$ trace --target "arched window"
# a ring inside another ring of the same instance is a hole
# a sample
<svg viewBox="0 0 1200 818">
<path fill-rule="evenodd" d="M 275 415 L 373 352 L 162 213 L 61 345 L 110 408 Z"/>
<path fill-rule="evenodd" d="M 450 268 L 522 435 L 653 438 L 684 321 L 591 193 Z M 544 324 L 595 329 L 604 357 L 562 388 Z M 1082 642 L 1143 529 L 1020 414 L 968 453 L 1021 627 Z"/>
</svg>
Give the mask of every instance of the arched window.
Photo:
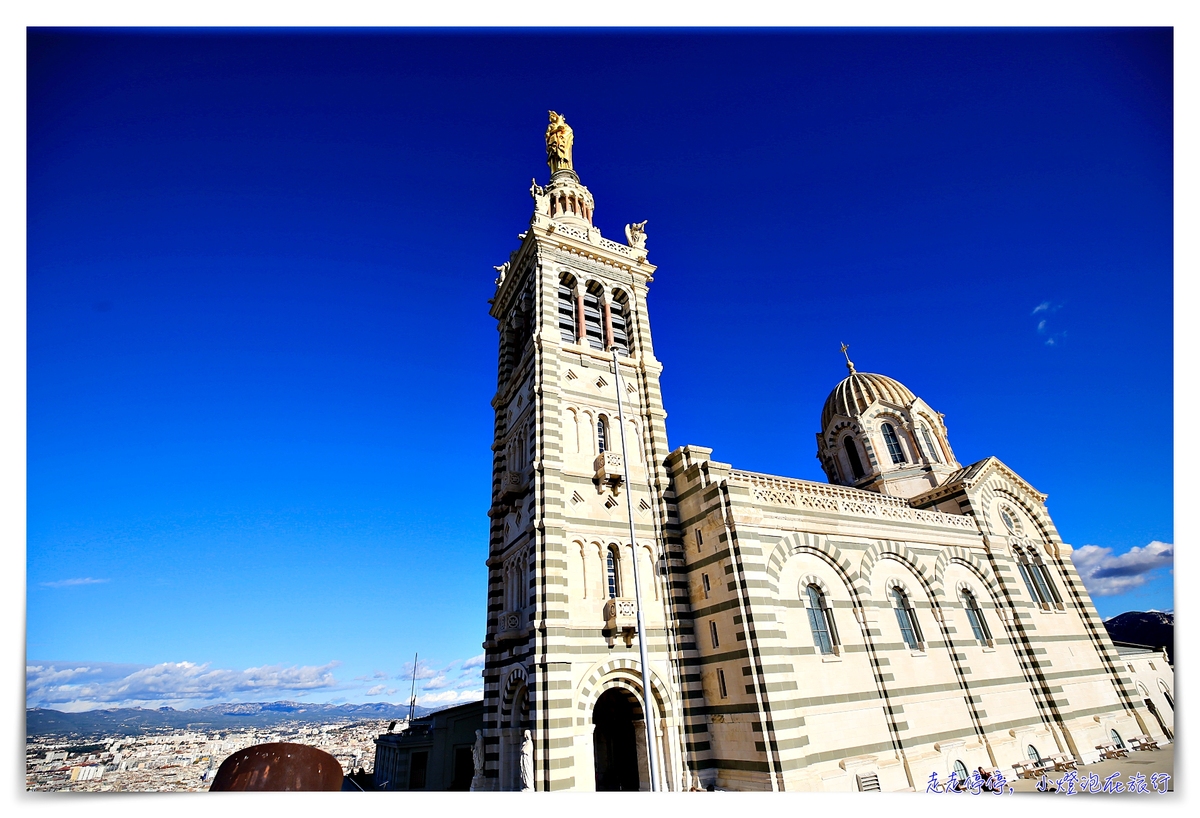
<svg viewBox="0 0 1200 818">
<path fill-rule="evenodd" d="M 1172 710 L 1174 709 L 1173 698 L 1164 680 L 1158 679 L 1158 686 Z"/>
<path fill-rule="evenodd" d="M 611 546 L 607 549 L 606 556 L 606 573 L 609 597 L 614 598 L 618 597 L 620 593 L 620 586 L 618 568 L 618 563 L 619 559 L 616 546 Z"/>
<path fill-rule="evenodd" d="M 592 348 L 598 350 L 603 350 L 605 346 L 604 340 L 605 336 L 602 310 L 600 300 L 600 293 L 598 285 L 593 284 L 585 291 L 583 300 L 585 333 L 588 345 Z"/>
<path fill-rule="evenodd" d="M 1047 567 L 1042 562 L 1035 548 L 1023 549 L 1015 546 L 1014 551 L 1018 564 L 1018 569 L 1033 601 L 1041 606 L 1045 610 L 1049 610 L 1053 606 L 1062 609 L 1063 603 Z"/>
<path fill-rule="evenodd" d="M 962 598 L 967 617 L 975 637 L 980 643 L 992 646 L 992 637 L 984 616 L 973 593 L 969 591 L 963 591 Z"/>
<path fill-rule="evenodd" d="M 935 463 L 940 463 L 941 461 L 937 452 L 937 448 L 933 440 L 927 427 L 922 423 L 919 428 L 921 433 L 928 457 Z"/>
<path fill-rule="evenodd" d="M 1125 745 L 1118 732 L 1113 728 L 1110 732 L 1110 736 L 1114 745 L 1119 749 L 1125 749 Z"/>
<path fill-rule="evenodd" d="M 573 344 L 577 343 L 577 328 L 575 287 L 573 279 L 565 275 L 560 281 L 558 289 L 558 324 L 560 331 L 560 336 L 563 343 Z"/>
<path fill-rule="evenodd" d="M 892 460 L 893 464 L 899 464 L 907 462 L 904 454 L 894 429 L 890 423 L 884 422 L 881 427 L 882 433 L 890 455 Z"/>
<path fill-rule="evenodd" d="M 607 418 L 603 415 L 597 417 L 597 430 L 598 452 L 603 455 L 609 448 L 608 436 L 609 438 L 609 431 Z"/>
<path fill-rule="evenodd" d="M 1034 745 L 1027 745 L 1027 755 L 1029 760 L 1036 762 L 1040 762 L 1041 758 L 1040 754 Z"/>
<path fill-rule="evenodd" d="M 864 474 L 864 470 L 859 456 L 858 449 L 853 437 L 848 436 L 844 439 L 843 443 L 855 480 L 862 478 Z"/>
<path fill-rule="evenodd" d="M 610 319 L 612 331 L 612 343 L 620 355 L 629 356 L 629 325 L 627 300 L 624 293 L 618 291 L 610 304 Z"/>
<path fill-rule="evenodd" d="M 960 760 L 955 760 L 953 768 L 957 781 L 961 783 L 967 781 L 969 777 L 965 764 Z"/>
<path fill-rule="evenodd" d="M 923 650 L 923 637 L 915 613 L 905 592 L 897 587 L 893 587 L 891 593 L 894 603 L 894 609 L 904 642 L 911 650 Z"/>
<path fill-rule="evenodd" d="M 836 627 L 832 614 L 824 595 L 818 586 L 814 584 L 809 584 L 806 589 L 808 603 L 807 612 L 815 646 L 819 649 L 822 654 L 835 654 L 838 641 Z"/>
</svg>

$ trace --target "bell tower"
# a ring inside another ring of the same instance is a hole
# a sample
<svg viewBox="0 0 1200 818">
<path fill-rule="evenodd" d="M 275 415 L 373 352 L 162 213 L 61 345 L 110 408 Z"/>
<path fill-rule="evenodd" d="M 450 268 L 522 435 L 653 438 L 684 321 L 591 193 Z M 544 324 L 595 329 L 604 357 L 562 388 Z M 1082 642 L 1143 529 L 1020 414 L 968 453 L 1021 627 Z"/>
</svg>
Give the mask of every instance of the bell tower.
<svg viewBox="0 0 1200 818">
<path fill-rule="evenodd" d="M 650 789 L 646 742 L 655 741 L 660 789 L 681 789 L 690 778 L 684 704 L 689 698 L 683 665 L 694 653 L 687 597 L 683 566 L 677 511 L 665 463 L 668 451 L 659 379 L 662 367 L 654 355 L 646 298 L 656 268 L 647 261 L 645 222 L 626 225 L 626 244 L 604 238 L 593 223 L 594 199 L 577 174 L 573 156 L 574 133 L 561 115 L 551 111 L 545 146 L 551 174 L 547 184 L 532 183 L 533 217 L 508 260 L 500 265 L 490 312 L 499 330 L 498 383 L 492 403 L 495 411 L 485 670 L 484 767 L 473 787 L 486 790 Z M 633 617 L 639 602 L 644 616 L 654 713 L 643 713 L 641 670 Z M 635 600 L 632 579 L 636 559 L 642 595 Z M 636 541 L 630 542 L 630 500 Z M 619 359 L 619 379 L 613 369 L 613 349 Z"/>
</svg>

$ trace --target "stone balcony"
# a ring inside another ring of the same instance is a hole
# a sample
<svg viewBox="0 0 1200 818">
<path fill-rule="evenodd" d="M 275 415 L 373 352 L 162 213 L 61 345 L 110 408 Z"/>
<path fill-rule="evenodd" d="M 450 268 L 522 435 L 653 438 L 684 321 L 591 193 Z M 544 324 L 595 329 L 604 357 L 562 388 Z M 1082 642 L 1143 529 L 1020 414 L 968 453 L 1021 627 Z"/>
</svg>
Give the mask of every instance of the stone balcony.
<svg viewBox="0 0 1200 818">
<path fill-rule="evenodd" d="M 500 502 L 510 502 L 520 497 L 527 491 L 528 483 L 527 475 L 522 472 L 510 471 L 505 471 L 501 477 L 500 492 Z"/>
<path fill-rule="evenodd" d="M 631 598 L 618 597 L 608 599 L 604 607 L 605 628 L 614 631 L 635 632 L 637 627 L 637 616 L 636 601 Z"/>
<path fill-rule="evenodd" d="M 622 454 L 609 451 L 597 456 L 594 462 L 595 478 L 599 483 L 612 485 L 615 493 L 624 479 L 624 470 Z"/>
<path fill-rule="evenodd" d="M 502 613 L 498 616 L 495 637 L 496 641 L 508 639 L 518 638 L 524 633 L 523 618 L 519 611 L 509 611 Z"/>
</svg>

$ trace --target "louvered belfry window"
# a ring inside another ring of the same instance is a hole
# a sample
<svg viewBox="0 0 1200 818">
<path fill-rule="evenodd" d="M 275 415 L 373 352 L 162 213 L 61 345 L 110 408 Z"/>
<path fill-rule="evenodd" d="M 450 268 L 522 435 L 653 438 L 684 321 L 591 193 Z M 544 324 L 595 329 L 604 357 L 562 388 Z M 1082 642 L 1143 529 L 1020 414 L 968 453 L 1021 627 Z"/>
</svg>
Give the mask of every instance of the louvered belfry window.
<svg viewBox="0 0 1200 818">
<path fill-rule="evenodd" d="M 853 438 L 848 436 L 844 440 L 844 446 L 853 474 L 855 480 L 863 478 L 864 472 L 857 448 Z"/>
<path fill-rule="evenodd" d="M 576 333 L 576 300 L 573 286 L 569 279 L 560 280 L 558 291 L 558 321 L 561 339 L 565 343 L 573 344 L 577 342 Z"/>
<path fill-rule="evenodd" d="M 604 341 L 605 334 L 604 329 L 603 313 L 598 293 L 590 289 L 585 292 L 583 301 L 584 307 L 584 321 L 587 343 L 592 349 L 603 350 L 605 346 Z"/>
<path fill-rule="evenodd" d="M 937 448 L 931 437 L 929 430 L 924 424 L 920 424 L 920 429 L 927 451 L 929 458 L 936 463 L 941 463 L 940 458 L 937 453 Z"/>
<path fill-rule="evenodd" d="M 610 305 L 610 318 L 612 330 L 612 337 L 613 345 L 621 356 L 629 356 L 629 322 L 626 301 L 621 296 L 617 296 Z"/>
</svg>

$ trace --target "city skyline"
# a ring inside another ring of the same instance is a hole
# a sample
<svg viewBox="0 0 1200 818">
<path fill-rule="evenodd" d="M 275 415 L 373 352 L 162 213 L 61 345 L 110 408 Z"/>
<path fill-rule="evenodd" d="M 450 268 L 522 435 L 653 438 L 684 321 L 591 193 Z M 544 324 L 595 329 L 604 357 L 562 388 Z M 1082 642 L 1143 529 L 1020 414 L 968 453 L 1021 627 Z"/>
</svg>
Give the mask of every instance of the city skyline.
<svg viewBox="0 0 1200 818">
<path fill-rule="evenodd" d="M 496 330 L 486 311 L 495 272 L 529 221 L 528 177 L 547 180 L 541 137 L 547 108 L 563 111 L 575 129 L 577 171 L 596 197 L 596 226 L 617 241 L 624 223 L 647 219 L 649 260 L 660 268 L 649 295 L 671 447 L 695 442 L 746 468 L 823 482 L 813 442 L 824 397 L 844 374 L 843 341 L 859 370 L 894 376 L 944 414 L 961 463 L 996 455 L 1042 490 L 1101 614 L 1172 607 L 1171 31 L 1166 30 L 667 32 L 302 32 L 32 31 L 29 38 L 28 641 L 30 704 L 66 708 L 300 698 L 316 701 L 407 701 L 413 652 L 421 653 L 420 704 L 451 704 L 479 696 Z M 1136 419 L 1139 458 L 1115 463 L 1114 419 Z M 580 94 L 578 75 L 546 74 L 546 64 L 577 65 L 594 87 Z M 963 363 L 970 348 L 992 350 L 986 367 Z M 719 398 L 723 390 L 757 394 L 755 405 Z M 711 415 L 691 409 L 699 389 Z"/>
</svg>

